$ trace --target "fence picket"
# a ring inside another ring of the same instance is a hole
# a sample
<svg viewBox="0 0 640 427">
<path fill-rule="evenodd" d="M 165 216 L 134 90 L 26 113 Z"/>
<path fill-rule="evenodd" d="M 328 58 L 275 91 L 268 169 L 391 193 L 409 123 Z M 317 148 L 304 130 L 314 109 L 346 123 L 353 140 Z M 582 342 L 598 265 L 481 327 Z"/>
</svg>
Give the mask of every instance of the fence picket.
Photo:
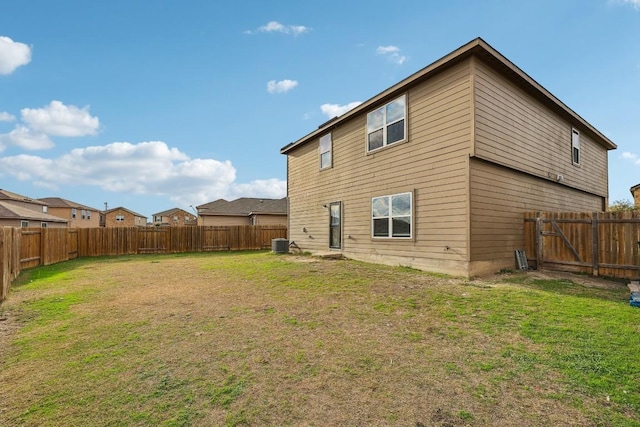
<svg viewBox="0 0 640 427">
<path fill-rule="evenodd" d="M 526 252 L 533 255 L 529 257 L 530 263 L 534 263 L 540 268 L 551 268 L 602 276 L 622 278 L 634 278 L 640 276 L 640 243 L 640 215 L 636 212 L 573 213 L 569 212 L 529 212 L 524 215 L 525 227 L 525 236 Z M 536 234 L 536 227 L 540 231 Z M 566 242 L 562 236 L 566 236 Z"/>
</svg>

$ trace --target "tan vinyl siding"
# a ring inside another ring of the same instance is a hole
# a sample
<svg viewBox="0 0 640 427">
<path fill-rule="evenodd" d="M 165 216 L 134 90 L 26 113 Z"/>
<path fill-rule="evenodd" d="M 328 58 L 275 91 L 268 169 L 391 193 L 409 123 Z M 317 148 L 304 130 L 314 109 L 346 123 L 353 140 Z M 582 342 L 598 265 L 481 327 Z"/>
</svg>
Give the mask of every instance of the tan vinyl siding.
<svg viewBox="0 0 640 427">
<path fill-rule="evenodd" d="M 471 243 L 471 275 L 497 272 L 501 268 L 515 268 L 514 250 L 524 248 L 524 230 L 523 213 L 529 211 L 601 211 L 603 206 L 603 198 L 570 188 L 560 184 L 495 165 L 472 158 L 470 163 Z"/>
<path fill-rule="evenodd" d="M 280 225 L 287 226 L 287 215 L 274 215 L 256 214 L 255 217 L 255 221 L 254 225 Z"/>
<path fill-rule="evenodd" d="M 606 197 L 608 192 L 607 150 L 593 141 L 579 127 L 581 146 L 581 166 L 572 165 L 571 148 L 571 137 L 572 127 L 577 125 L 562 118 L 545 106 L 528 95 L 520 88 L 496 72 L 485 63 L 477 60 L 475 70 L 475 104 L 476 108 L 475 125 L 475 154 L 480 158 L 518 169 L 539 177 L 555 179 L 557 175 L 562 175 L 565 185 L 601 196 Z"/>
<path fill-rule="evenodd" d="M 245 225 L 251 225 L 249 216 L 234 216 L 212 215 L 201 215 L 198 219 L 198 225 L 209 226 L 222 226 Z"/>
<path fill-rule="evenodd" d="M 59 222 L 55 222 L 44 220 L 35 220 L 31 219 L 27 220 L 17 219 L 0 219 L 0 227 L 11 227 L 22 228 L 22 221 L 28 221 L 29 225 L 29 228 L 40 228 L 43 222 L 47 224 L 46 227 L 51 228 L 68 228 L 67 223 Z"/>
<path fill-rule="evenodd" d="M 471 93 L 468 60 L 408 90 L 407 95 L 408 142 L 391 145 L 372 153 L 366 153 L 366 111 L 335 128 L 327 127 L 333 138 L 333 168 L 319 170 L 319 138 L 295 149 L 288 156 L 288 179 L 290 206 L 290 238 L 304 251 L 329 252 L 329 209 L 322 206 L 335 201 L 343 202 L 343 254 L 352 258 L 392 264 L 400 264 L 444 272 L 459 272 L 465 268 L 468 260 L 467 239 L 467 213 L 468 161 L 471 145 Z M 371 235 L 371 198 L 413 191 L 413 240 L 373 239 Z"/>
<path fill-rule="evenodd" d="M 73 228 L 96 228 L 100 226 L 99 222 L 100 212 L 96 210 L 91 210 L 91 219 L 86 218 L 86 212 L 84 220 L 82 217 L 82 208 L 76 208 L 76 219 L 72 218 L 72 208 L 66 207 L 50 207 L 47 209 L 49 214 L 68 220 L 68 227 Z"/>
</svg>

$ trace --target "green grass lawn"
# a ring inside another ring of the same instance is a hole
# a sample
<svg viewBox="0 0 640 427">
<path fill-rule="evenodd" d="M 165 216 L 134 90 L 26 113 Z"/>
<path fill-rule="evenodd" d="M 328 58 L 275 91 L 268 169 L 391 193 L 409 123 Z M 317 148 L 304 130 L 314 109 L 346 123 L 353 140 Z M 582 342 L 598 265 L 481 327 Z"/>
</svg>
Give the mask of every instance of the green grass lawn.
<svg viewBox="0 0 640 427">
<path fill-rule="evenodd" d="M 640 309 L 628 305 L 628 290 L 623 286 L 604 289 L 582 286 L 565 279 L 543 280 L 530 273 L 512 273 L 472 280 L 344 260 L 330 260 L 257 252 L 87 258 L 22 272 L 0 310 L 0 426 L 218 426 L 263 425 L 538 426 L 640 426 Z"/>
</svg>

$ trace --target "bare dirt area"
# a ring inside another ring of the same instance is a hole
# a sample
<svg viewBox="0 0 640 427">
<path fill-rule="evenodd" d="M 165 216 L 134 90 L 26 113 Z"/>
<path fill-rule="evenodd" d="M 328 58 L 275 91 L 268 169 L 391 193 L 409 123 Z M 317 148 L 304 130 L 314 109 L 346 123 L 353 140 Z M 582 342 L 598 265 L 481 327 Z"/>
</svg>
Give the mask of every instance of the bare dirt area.
<svg viewBox="0 0 640 427">
<path fill-rule="evenodd" d="M 438 276 L 341 260 L 326 260 L 304 256 L 275 257 L 264 254 L 218 256 L 144 257 L 79 263 L 54 285 L 32 290 L 16 288 L 0 315 L 0 359 L 16 355 L 15 350 L 6 351 L 20 325 L 19 302 L 70 292 L 92 295 L 69 307 L 71 320 L 57 320 L 47 327 L 60 331 L 60 343 L 48 339 L 41 343 L 42 351 L 55 352 L 65 363 L 29 354 L 21 356 L 30 363 L 5 366 L 5 381 L 13 375 L 24 379 L 16 390 L 39 389 L 35 396 L 12 399 L 5 411 L 19 425 L 52 425 L 61 420 L 68 426 L 83 420 L 136 425 L 387 425 L 440 426 L 495 425 L 501 426 L 597 425 L 579 406 L 596 405 L 588 395 L 579 395 L 580 405 L 567 396 L 572 392 L 556 371 L 519 360 L 541 351 L 535 343 L 517 333 L 518 318 L 493 319 L 490 307 L 473 307 L 474 300 L 490 293 L 509 274 L 471 280 Z M 625 284 L 554 272 L 527 272 L 525 276 L 544 280 L 559 279 L 612 290 Z M 59 410 L 79 404 L 78 394 L 88 403 L 80 413 L 45 412 L 19 416 L 25 408 L 38 406 L 38 396 L 56 396 Z M 26 369 L 42 371 L 36 382 L 25 375 Z M 64 379 L 75 378 L 82 386 Z M 171 421 L 169 415 L 182 418 Z"/>
</svg>

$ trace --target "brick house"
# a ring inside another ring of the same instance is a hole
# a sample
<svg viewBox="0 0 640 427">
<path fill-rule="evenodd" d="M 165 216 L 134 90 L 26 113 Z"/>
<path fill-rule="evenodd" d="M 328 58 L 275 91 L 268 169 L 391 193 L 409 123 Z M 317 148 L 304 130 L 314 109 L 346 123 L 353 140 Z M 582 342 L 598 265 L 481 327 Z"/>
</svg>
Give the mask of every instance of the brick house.
<svg viewBox="0 0 640 427">
<path fill-rule="evenodd" d="M 101 212 L 100 217 L 100 226 L 109 228 L 116 227 L 146 227 L 147 225 L 146 217 L 123 207 L 117 207 Z"/>
</svg>

